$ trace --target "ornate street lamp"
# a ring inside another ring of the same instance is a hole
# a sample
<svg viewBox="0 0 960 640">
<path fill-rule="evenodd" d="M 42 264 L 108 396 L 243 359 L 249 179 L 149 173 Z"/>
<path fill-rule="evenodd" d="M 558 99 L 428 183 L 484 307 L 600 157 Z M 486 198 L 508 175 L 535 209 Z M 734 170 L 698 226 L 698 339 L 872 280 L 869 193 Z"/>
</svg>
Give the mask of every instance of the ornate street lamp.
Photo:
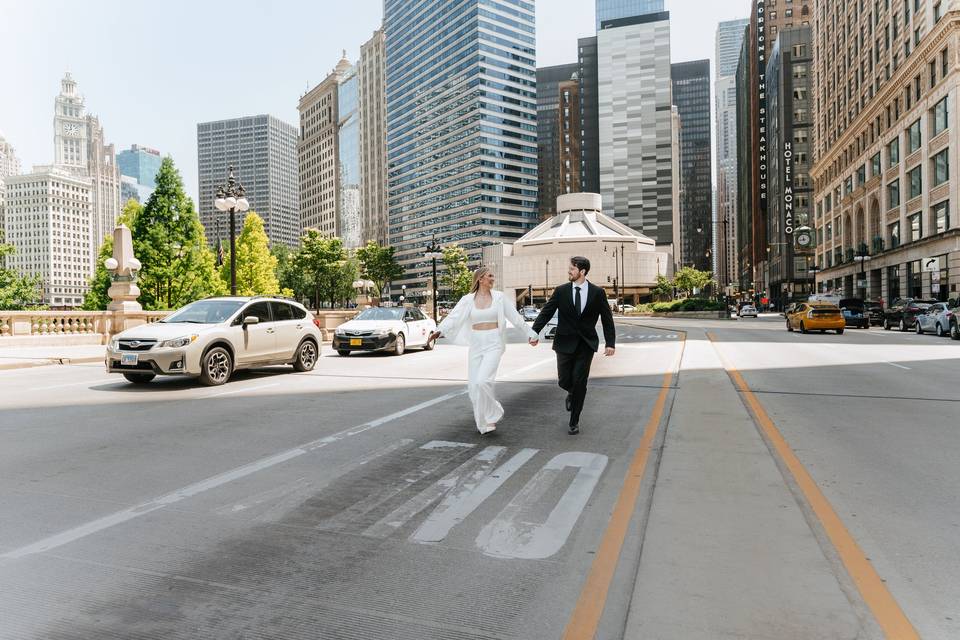
<svg viewBox="0 0 960 640">
<path fill-rule="evenodd" d="M 871 260 L 866 243 L 861 243 L 854 257 L 854 260 L 858 261 L 861 267 L 860 272 L 860 282 L 862 286 L 857 288 L 863 289 L 862 299 L 865 300 L 866 296 L 865 262 Z"/>
<path fill-rule="evenodd" d="M 435 235 L 433 235 L 431 241 L 426 250 L 425 257 L 432 261 L 432 296 L 433 318 L 435 322 L 438 318 L 437 311 L 437 259 L 443 257 L 441 248 L 436 241 Z"/>
<path fill-rule="evenodd" d="M 249 203 L 245 196 L 245 188 L 234 178 L 234 167 L 230 165 L 227 184 L 218 187 L 214 205 L 218 211 L 230 213 L 230 236 L 231 270 L 230 276 L 231 286 L 231 295 L 236 297 L 236 263 L 235 240 L 236 233 L 235 216 L 236 211 L 246 212 L 249 208 Z"/>
</svg>

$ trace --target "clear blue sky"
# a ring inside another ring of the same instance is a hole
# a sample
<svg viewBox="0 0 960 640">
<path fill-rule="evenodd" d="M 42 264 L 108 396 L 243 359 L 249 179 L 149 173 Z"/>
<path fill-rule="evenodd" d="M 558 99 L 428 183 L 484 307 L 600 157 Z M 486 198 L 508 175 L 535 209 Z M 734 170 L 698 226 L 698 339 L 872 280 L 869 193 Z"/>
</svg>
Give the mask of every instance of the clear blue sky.
<svg viewBox="0 0 960 640">
<path fill-rule="evenodd" d="M 88 113 L 99 114 L 108 138 L 119 150 L 137 142 L 172 155 L 185 180 L 189 196 L 197 198 L 196 122 L 268 112 L 295 125 L 298 121 L 296 107 L 300 94 L 324 78 L 346 48 L 351 61 L 359 56 L 359 47 L 381 23 L 382 0 L 255 2 L 251 0 L 167 0 L 160 2 L 105 0 L 0 0 L 0 61 L 0 129 L 16 149 L 26 171 L 33 165 L 53 162 L 53 106 L 64 71 L 71 71 L 86 99 Z M 706 3 L 701 0 L 666 0 L 671 16 L 673 62 L 713 57 L 717 22 L 749 16 L 749 0 L 728 0 Z M 577 38 L 592 35 L 594 24 L 594 0 L 537 0 L 538 66 L 575 62 Z"/>
</svg>

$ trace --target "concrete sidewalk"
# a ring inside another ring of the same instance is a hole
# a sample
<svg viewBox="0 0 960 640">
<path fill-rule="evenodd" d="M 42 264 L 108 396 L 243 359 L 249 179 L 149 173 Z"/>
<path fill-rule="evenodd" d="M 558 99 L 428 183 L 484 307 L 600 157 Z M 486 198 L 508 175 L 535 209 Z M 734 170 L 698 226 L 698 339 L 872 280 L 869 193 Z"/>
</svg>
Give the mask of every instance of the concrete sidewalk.
<svg viewBox="0 0 960 640">
<path fill-rule="evenodd" d="M 626 640 L 682 639 L 687 640 L 712 640 L 718 638 L 789 640 L 857 638 L 873 637 L 877 630 L 863 627 L 862 604 L 850 602 L 837 576 L 842 574 L 828 559 L 703 330 L 689 330 L 675 400 L 668 424 L 625 635 Z"/>
<path fill-rule="evenodd" d="M 102 345 L 46 346 L 14 347 L 7 347 L 0 344 L 0 370 L 16 369 L 59 364 L 75 364 L 103 362 L 106 347 Z"/>
</svg>

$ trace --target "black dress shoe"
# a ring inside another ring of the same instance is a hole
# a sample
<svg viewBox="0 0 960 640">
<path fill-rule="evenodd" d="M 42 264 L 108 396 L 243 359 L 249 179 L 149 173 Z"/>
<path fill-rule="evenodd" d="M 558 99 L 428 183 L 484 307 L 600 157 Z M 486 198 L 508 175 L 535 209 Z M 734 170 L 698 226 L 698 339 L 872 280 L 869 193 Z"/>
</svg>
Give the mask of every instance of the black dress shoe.
<svg viewBox="0 0 960 640">
<path fill-rule="evenodd" d="M 565 407 L 568 412 L 571 411 L 572 405 L 572 394 L 568 393 L 565 399 Z"/>
<path fill-rule="evenodd" d="M 575 435 L 579 434 L 580 430 L 579 424 L 575 424 L 577 425 L 570 425 L 568 431 L 568 435 Z"/>
</svg>

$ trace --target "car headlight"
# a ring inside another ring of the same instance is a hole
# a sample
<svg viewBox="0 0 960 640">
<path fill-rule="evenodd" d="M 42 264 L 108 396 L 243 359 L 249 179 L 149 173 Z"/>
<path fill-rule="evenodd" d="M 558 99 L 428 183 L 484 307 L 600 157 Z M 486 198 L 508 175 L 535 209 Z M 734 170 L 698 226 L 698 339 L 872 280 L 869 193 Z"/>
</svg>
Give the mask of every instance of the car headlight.
<svg viewBox="0 0 960 640">
<path fill-rule="evenodd" d="M 335 336 L 345 336 L 346 334 L 345 330 L 344 330 L 340 328 L 336 328 L 334 332 Z"/>
<path fill-rule="evenodd" d="M 118 351 L 119 349 L 119 339 L 115 338 L 112 338 L 109 344 L 110 349 L 114 351 Z"/>
<path fill-rule="evenodd" d="M 387 329 L 377 329 L 372 331 L 371 335 L 374 337 L 383 337 L 388 335 L 392 332 Z"/>
<path fill-rule="evenodd" d="M 173 348 L 181 348 L 189 345 L 198 339 L 198 335 L 196 334 L 191 335 L 165 341 L 161 343 L 160 347 Z"/>
</svg>

